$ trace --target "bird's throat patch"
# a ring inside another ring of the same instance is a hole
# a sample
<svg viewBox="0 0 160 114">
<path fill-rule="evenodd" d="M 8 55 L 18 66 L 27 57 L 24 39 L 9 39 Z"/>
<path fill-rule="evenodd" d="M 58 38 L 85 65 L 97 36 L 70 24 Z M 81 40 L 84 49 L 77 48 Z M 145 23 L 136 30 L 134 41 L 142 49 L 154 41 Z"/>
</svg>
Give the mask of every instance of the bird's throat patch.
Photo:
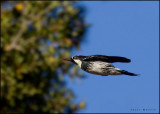
<svg viewBox="0 0 160 114">
<path fill-rule="evenodd" d="M 76 62 L 78 66 L 81 67 L 82 61 L 78 60 L 74 60 L 75 62 L 75 64 Z"/>
</svg>

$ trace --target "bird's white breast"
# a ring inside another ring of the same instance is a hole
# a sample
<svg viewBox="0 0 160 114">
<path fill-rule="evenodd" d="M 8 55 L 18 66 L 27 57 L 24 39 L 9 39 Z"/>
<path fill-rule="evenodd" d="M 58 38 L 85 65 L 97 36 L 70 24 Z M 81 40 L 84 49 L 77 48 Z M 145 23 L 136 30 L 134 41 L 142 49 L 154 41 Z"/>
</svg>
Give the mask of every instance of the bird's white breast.
<svg viewBox="0 0 160 114">
<path fill-rule="evenodd" d="M 88 70 L 89 73 L 101 75 L 108 75 L 108 68 L 113 68 L 112 64 L 110 63 L 98 61 L 94 62 L 91 62 L 90 67 Z"/>
</svg>

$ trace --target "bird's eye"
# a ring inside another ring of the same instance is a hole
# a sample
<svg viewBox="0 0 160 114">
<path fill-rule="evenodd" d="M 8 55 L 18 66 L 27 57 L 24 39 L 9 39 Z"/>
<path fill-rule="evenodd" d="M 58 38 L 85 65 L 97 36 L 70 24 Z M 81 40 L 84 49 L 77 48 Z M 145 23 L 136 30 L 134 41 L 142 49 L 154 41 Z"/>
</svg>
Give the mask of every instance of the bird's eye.
<svg viewBox="0 0 160 114">
<path fill-rule="evenodd" d="M 78 57 L 74 56 L 73 59 L 76 59 Z"/>
</svg>

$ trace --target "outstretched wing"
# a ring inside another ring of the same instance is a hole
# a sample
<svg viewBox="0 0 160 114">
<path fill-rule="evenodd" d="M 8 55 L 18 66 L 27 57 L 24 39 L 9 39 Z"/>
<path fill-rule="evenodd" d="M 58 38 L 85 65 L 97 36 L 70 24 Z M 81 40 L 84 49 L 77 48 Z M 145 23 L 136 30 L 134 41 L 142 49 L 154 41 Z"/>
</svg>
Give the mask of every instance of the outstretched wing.
<svg viewBox="0 0 160 114">
<path fill-rule="evenodd" d="M 87 56 L 82 60 L 85 61 L 100 61 L 112 63 L 115 62 L 122 62 L 126 63 L 131 62 L 131 60 L 124 57 L 115 56 L 111 56 L 99 55 L 93 55 L 91 56 Z"/>
</svg>

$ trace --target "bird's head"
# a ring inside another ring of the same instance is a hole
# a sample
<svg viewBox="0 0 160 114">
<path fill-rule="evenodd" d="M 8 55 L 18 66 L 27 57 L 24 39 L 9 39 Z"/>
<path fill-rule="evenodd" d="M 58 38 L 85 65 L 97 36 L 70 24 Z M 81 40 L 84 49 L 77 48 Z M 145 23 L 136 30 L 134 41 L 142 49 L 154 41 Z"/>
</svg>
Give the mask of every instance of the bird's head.
<svg viewBox="0 0 160 114">
<path fill-rule="evenodd" d="M 82 62 L 83 60 L 86 56 L 81 55 L 78 55 L 74 56 L 68 59 L 64 59 L 64 60 L 69 61 L 76 64 L 81 67 Z"/>
</svg>

